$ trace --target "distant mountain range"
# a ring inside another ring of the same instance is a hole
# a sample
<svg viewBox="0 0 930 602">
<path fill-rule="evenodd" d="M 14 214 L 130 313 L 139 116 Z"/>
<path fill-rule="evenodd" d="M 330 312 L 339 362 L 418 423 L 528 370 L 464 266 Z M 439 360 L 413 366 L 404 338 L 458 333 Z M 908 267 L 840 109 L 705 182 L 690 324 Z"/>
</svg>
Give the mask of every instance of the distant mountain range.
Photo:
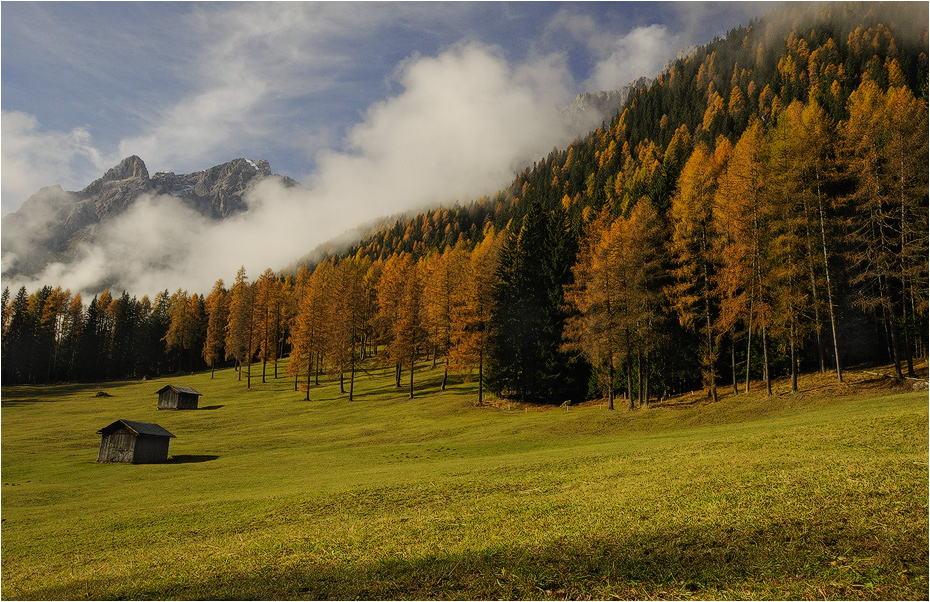
<svg viewBox="0 0 930 602">
<path fill-rule="evenodd" d="M 655 80 L 655 78 L 641 77 L 620 88 L 606 91 L 584 92 L 578 95 L 575 100 L 560 112 L 568 125 L 580 134 L 584 134 L 597 127 L 604 121 L 609 121 L 626 103 L 631 93 L 636 90 L 649 87 Z M 681 49 L 675 57 L 667 62 L 660 75 L 669 71 L 677 61 L 686 59 L 694 55 L 701 46 L 693 45 Z"/>
<path fill-rule="evenodd" d="M 243 212 L 248 208 L 244 196 L 249 187 L 266 178 L 276 178 L 286 186 L 301 186 L 289 177 L 273 174 L 268 161 L 239 158 L 205 170 L 181 175 L 170 172 L 160 172 L 150 176 L 142 159 L 131 155 L 79 192 L 65 191 L 58 185 L 43 188 L 30 197 L 18 211 L 2 218 L 3 276 L 38 274 L 49 262 L 66 259 L 77 242 L 93 238 L 95 227 L 115 219 L 145 195 L 171 195 L 191 212 L 219 221 Z"/>
<path fill-rule="evenodd" d="M 273 174 L 268 161 L 239 158 L 205 170 L 181 175 L 170 172 L 159 172 L 150 176 L 142 158 L 129 156 L 81 191 L 65 191 L 58 185 L 42 188 L 28 199 L 19 210 L 2 218 L 3 277 L 35 276 L 53 261 L 69 261 L 78 242 L 93 240 L 97 229 L 126 211 L 145 195 L 171 195 L 191 212 L 216 220 L 223 220 L 248 210 L 244 196 L 249 187 L 266 178 L 277 178 L 286 186 L 301 186 L 297 181 L 285 176 Z M 650 86 L 654 79 L 643 77 L 615 90 L 580 93 L 573 103 L 561 109 L 561 116 L 567 126 L 580 135 L 584 135 L 621 110 L 632 92 Z M 693 55 L 699 47 L 693 46 L 681 50 L 676 58 L 668 62 L 663 72 L 668 70 L 677 60 Z M 297 249 L 295 258 L 305 250 Z"/>
</svg>

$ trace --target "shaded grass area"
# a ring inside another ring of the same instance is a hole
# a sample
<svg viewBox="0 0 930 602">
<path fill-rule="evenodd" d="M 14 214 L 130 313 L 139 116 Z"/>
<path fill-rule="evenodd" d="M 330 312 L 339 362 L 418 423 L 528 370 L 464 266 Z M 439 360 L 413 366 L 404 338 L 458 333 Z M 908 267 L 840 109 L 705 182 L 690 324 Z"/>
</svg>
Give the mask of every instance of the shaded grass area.
<svg viewBox="0 0 930 602">
<path fill-rule="evenodd" d="M 607 412 L 596 404 L 574 408 L 474 407 L 474 388 L 464 383 L 438 394 L 441 371 L 421 371 L 421 397 L 410 401 L 392 387 L 393 372 L 375 372 L 359 381 L 360 401 L 347 402 L 334 382 L 313 390 L 308 403 L 283 378 L 246 391 L 231 372 L 109 387 L 113 398 L 92 398 L 104 385 L 41 389 L 3 389 L 2 597 L 29 599 L 785 599 L 926 599 L 928 592 L 928 395 L 880 386 L 868 378 L 827 394 L 814 382 L 802 395 L 771 398 L 742 394 L 711 405 L 676 398 L 651 410 Z M 97 429 L 118 418 L 158 422 L 179 437 L 171 443 L 172 462 L 158 466 L 95 465 Z M 203 412 L 157 412 L 155 391 L 167 381 L 203 391 L 202 405 L 222 407 Z"/>
</svg>

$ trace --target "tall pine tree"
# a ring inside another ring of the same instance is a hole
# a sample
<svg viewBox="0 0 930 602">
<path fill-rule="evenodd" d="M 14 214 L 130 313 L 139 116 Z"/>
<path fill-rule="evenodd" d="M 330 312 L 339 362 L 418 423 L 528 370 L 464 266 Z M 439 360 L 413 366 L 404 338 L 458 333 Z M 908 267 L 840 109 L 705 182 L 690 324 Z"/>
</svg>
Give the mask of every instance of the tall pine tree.
<svg viewBox="0 0 930 602">
<path fill-rule="evenodd" d="M 571 282 L 571 266 L 574 262 L 577 244 L 576 235 L 568 228 L 566 216 L 561 204 L 555 203 L 549 210 L 538 201 L 532 204 L 519 229 L 512 230 L 502 249 L 497 274 L 489 381 L 499 394 L 514 396 L 522 400 L 562 402 L 569 398 L 581 398 L 585 392 L 589 370 L 586 363 L 576 362 L 561 348 L 566 319 L 563 288 Z"/>
</svg>

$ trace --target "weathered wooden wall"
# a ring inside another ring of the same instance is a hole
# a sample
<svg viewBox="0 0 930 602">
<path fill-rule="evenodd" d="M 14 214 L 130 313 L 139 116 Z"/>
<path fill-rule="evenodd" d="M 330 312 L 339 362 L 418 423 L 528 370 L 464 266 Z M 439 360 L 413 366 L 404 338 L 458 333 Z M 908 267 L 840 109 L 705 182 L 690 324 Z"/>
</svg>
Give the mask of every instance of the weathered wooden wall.
<svg viewBox="0 0 930 602">
<path fill-rule="evenodd" d="M 178 409 L 178 393 L 172 389 L 167 389 L 159 394 L 158 409 Z"/>
<path fill-rule="evenodd" d="M 108 435 L 103 435 L 97 461 L 102 462 L 131 463 L 133 460 L 136 441 L 136 437 L 127 429 L 123 429 Z"/>
<path fill-rule="evenodd" d="M 198 396 L 196 395 L 185 393 L 178 393 L 177 409 L 198 409 Z"/>
<path fill-rule="evenodd" d="M 166 462 L 168 457 L 169 438 L 165 437 L 156 437 L 143 435 L 139 435 L 136 439 L 134 459 L 133 462 L 137 464 L 150 463 Z"/>
<path fill-rule="evenodd" d="M 127 428 L 102 436 L 101 444 L 97 461 L 104 463 L 133 463 L 140 464 L 166 462 L 168 457 L 169 438 L 140 435 L 136 436 Z"/>
<path fill-rule="evenodd" d="M 159 394 L 158 409 L 198 409 L 198 396 L 187 393 L 180 393 L 172 389 L 169 389 Z"/>
</svg>

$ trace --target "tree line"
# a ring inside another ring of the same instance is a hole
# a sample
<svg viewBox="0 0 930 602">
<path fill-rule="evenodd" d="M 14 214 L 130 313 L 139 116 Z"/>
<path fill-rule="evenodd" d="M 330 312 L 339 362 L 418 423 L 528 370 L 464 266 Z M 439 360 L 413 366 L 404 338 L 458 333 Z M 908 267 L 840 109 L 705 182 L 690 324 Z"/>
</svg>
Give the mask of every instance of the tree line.
<svg viewBox="0 0 930 602">
<path fill-rule="evenodd" d="M 9 288 L 3 291 L 3 380 L 9 384 L 149 376 L 234 365 L 238 379 L 251 388 L 253 379 L 279 378 L 278 359 L 288 356 L 287 374 L 294 378 L 295 390 L 320 385 L 320 378 L 339 378 L 341 390 L 353 400 L 356 375 L 373 358 L 395 367 L 397 387 L 401 387 L 403 372 L 409 373 L 409 393 L 414 394 L 414 365 L 425 356 L 444 365 L 448 382 L 448 370 L 477 369 L 480 379 L 486 363 L 493 277 L 501 237 L 488 225 L 479 244 L 469 249 L 464 242 L 424 257 L 403 253 L 373 261 L 363 254 L 327 259 L 312 268 L 304 266 L 294 275 L 279 277 L 268 268 L 252 283 L 242 267 L 230 288 L 220 278 L 206 297 L 181 290 L 138 299 L 125 292 L 115 299 L 107 290 L 85 305 L 80 294 L 45 286 L 31 294 L 23 287 L 11 301 Z"/>
<path fill-rule="evenodd" d="M 184 291 L 158 293 L 153 302 L 103 293 L 85 308 L 79 295 L 45 286 L 29 296 L 23 287 L 12 302 L 3 290 L 4 380 L 36 382 L 130 376 L 217 366 L 231 360 L 250 388 L 254 362 L 261 362 L 261 381 L 278 376 L 277 359 L 289 355 L 288 372 L 306 392 L 324 375 L 339 378 L 342 391 L 352 400 L 357 372 L 372 359 L 394 367 L 398 388 L 405 371 L 412 397 L 416 362 L 426 357 L 450 370 L 473 373 L 495 393 L 548 402 L 603 394 L 612 406 L 617 391 L 631 403 L 693 384 L 698 374 L 710 397 L 716 399 L 718 383 L 747 388 L 754 369 L 770 393 L 775 370 L 789 374 L 794 391 L 802 362 L 843 379 L 844 357 L 861 358 L 863 344 L 884 346 L 898 378 L 913 374 L 913 358 L 927 356 L 927 107 L 905 85 L 884 90 L 867 78 L 849 97 L 849 119 L 837 125 L 815 99 L 778 108 L 767 124 L 754 117 L 734 143 L 721 134 L 713 145 L 692 141 L 686 126 L 680 127 L 668 149 L 690 149 L 664 214 L 647 194 L 618 214 L 606 203 L 597 211 L 588 206 L 577 229 L 570 218 L 571 199 L 533 202 L 528 213 L 499 233 L 489 221 L 474 247 L 464 240 L 421 256 L 400 252 L 373 260 L 364 252 L 326 260 L 283 279 L 268 269 L 252 284 L 242 268 L 229 290 L 220 279 L 206 297 Z M 880 326 L 877 338 L 849 328 L 851 318 L 856 326 Z"/>
<path fill-rule="evenodd" d="M 884 11 L 903 24 L 911 5 L 824 5 L 820 23 L 810 28 L 782 17 L 740 28 L 677 64 L 651 87 L 637 92 L 614 120 L 522 172 L 505 191 L 462 207 L 436 209 L 380 229 L 349 251 L 283 277 L 268 270 L 251 284 L 242 269 L 229 289 L 219 280 L 209 295 L 161 292 L 154 300 L 100 295 L 85 307 L 79 295 L 48 287 L 3 298 L 4 382 L 115 378 L 235 364 L 248 387 L 260 361 L 262 381 L 284 356 L 296 387 L 308 390 L 324 378 L 339 378 L 344 393 L 353 399 L 356 374 L 377 362 L 395 369 L 395 384 L 412 392 L 416 363 L 428 359 L 448 373 L 468 374 L 497 395 L 552 402 L 603 395 L 612 408 L 615 394 L 642 405 L 663 395 L 701 386 L 715 399 L 719 385 L 745 391 L 756 377 L 770 390 L 774 375 L 790 375 L 794 388 L 800 369 L 833 370 L 840 381 L 849 363 L 888 360 L 899 379 L 913 372 L 913 359 L 927 357 L 927 67 L 925 18 L 923 47 L 894 36 L 904 26 L 880 22 L 874 11 Z M 859 27 L 844 24 L 854 10 L 864 10 Z"/>
</svg>

